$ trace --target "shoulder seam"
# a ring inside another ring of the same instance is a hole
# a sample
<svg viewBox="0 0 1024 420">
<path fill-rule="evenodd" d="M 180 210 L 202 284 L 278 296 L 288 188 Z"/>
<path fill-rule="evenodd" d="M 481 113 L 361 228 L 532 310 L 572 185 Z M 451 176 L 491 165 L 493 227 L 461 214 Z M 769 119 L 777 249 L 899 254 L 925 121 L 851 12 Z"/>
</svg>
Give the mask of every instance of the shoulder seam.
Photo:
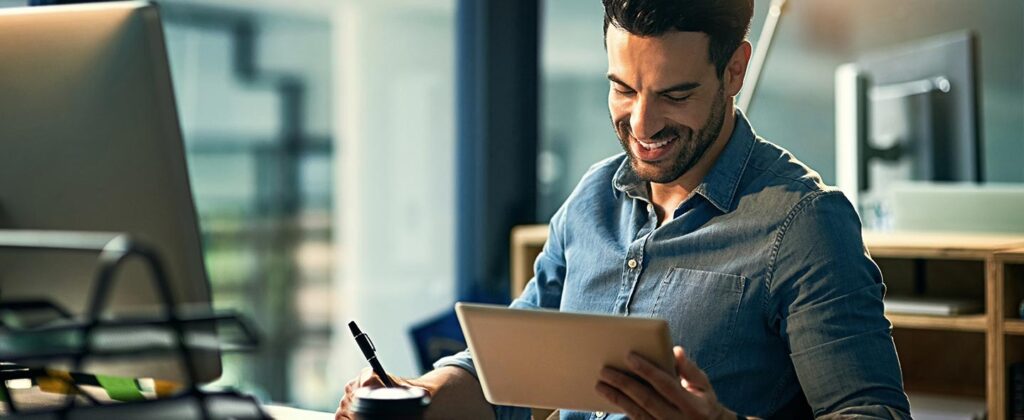
<svg viewBox="0 0 1024 420">
<path fill-rule="evenodd" d="M 825 189 L 821 188 L 817 183 L 807 179 L 803 179 L 799 177 L 795 177 L 787 176 L 780 174 L 770 167 L 760 168 L 763 171 L 769 173 L 774 176 L 785 180 L 790 182 L 799 184 L 803 186 L 808 189 L 811 193 L 815 192 L 824 191 Z"/>
<path fill-rule="evenodd" d="M 765 291 L 762 308 L 766 316 L 771 316 L 768 312 L 770 305 L 770 301 L 773 296 L 772 286 L 777 266 L 777 258 L 779 254 L 782 242 L 788 230 L 792 225 L 794 220 L 808 207 L 810 203 L 819 198 L 828 195 L 838 192 L 834 190 L 816 189 L 803 197 L 791 208 L 783 222 L 779 227 L 772 245 L 767 266 L 767 275 L 765 279 Z"/>
<path fill-rule="evenodd" d="M 778 178 L 792 182 L 801 184 L 810 191 L 818 191 L 822 189 L 817 183 L 806 179 L 802 179 L 799 177 L 794 177 L 783 175 L 773 169 L 773 165 L 760 166 L 757 161 L 752 161 L 750 165 L 755 169 L 768 173 Z M 773 146 L 779 148 L 773 144 L 759 138 L 760 142 L 755 142 L 754 148 L 760 147 L 769 147 Z M 789 155 L 790 157 L 794 156 L 789 152 L 781 148 L 781 153 L 777 155 L 776 163 L 779 158 Z M 818 174 L 819 180 L 820 178 L 820 174 Z"/>
</svg>

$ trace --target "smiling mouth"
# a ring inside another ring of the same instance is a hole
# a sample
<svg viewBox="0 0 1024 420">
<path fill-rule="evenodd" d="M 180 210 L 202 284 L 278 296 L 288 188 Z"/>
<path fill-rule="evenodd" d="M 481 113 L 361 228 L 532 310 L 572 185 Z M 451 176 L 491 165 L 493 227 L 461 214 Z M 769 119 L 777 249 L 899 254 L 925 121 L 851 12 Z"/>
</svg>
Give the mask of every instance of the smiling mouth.
<svg viewBox="0 0 1024 420">
<path fill-rule="evenodd" d="M 655 150 L 666 146 L 672 143 L 679 138 L 675 136 L 670 139 L 658 142 L 651 143 L 647 143 L 642 141 L 637 140 L 637 143 L 643 148 L 647 150 Z"/>
</svg>

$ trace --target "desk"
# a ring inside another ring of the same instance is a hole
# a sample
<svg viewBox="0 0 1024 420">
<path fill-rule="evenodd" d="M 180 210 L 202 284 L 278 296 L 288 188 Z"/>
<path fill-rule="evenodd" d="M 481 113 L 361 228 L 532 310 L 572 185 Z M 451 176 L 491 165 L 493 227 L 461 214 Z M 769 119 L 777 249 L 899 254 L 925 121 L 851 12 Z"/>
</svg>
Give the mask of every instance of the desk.
<svg viewBox="0 0 1024 420">
<path fill-rule="evenodd" d="M 127 403 L 123 408 L 118 408 L 116 401 L 111 404 L 112 412 L 89 410 L 83 410 L 68 417 L 73 420 L 83 420 L 115 418 L 144 418 L 150 420 L 199 418 L 193 404 L 182 404 L 180 400 L 174 403 L 162 403 L 163 400 L 153 400 L 153 408 L 139 411 L 141 406 Z M 11 390 L 20 410 L 30 412 L 63 405 L 65 401 L 65 395 L 40 391 L 37 386 L 32 388 Z M 274 419 L 283 420 L 334 420 L 334 414 L 274 405 L 264 405 L 263 410 Z M 251 404 L 243 406 L 229 402 L 221 405 L 221 409 L 213 411 L 223 413 L 229 412 L 239 414 L 241 418 L 251 418 L 255 413 Z M 0 416 L 10 415 L 4 402 L 0 402 Z M 112 403 L 109 399 L 103 398 L 101 393 L 89 393 L 104 403 Z M 57 416 L 33 416 L 32 420 L 47 420 L 51 418 L 57 420 Z M 83 397 L 79 399 L 84 407 L 90 407 Z"/>
<path fill-rule="evenodd" d="M 304 410 L 287 407 L 270 405 L 266 405 L 264 408 L 270 416 L 278 420 L 334 420 L 334 413 L 327 413 L 308 410 Z"/>
</svg>

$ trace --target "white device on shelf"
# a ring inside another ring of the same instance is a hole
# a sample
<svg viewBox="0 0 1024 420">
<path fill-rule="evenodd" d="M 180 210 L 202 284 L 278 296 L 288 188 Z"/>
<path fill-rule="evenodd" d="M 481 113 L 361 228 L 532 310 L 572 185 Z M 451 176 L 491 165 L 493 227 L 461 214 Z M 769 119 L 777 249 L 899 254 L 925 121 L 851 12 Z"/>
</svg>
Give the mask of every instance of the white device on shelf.
<svg viewBox="0 0 1024 420">
<path fill-rule="evenodd" d="M 977 300 L 963 299 L 940 298 L 921 296 L 906 297 L 902 296 L 886 296 L 883 301 L 885 313 L 916 315 L 948 316 L 974 314 L 985 312 L 983 302 Z"/>
</svg>

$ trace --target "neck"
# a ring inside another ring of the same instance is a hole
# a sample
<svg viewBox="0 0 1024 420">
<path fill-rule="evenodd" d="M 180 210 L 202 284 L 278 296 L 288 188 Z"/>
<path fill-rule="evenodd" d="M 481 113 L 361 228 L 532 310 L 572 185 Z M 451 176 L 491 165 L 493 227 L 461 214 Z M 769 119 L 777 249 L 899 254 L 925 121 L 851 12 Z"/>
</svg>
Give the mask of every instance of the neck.
<svg viewBox="0 0 1024 420">
<path fill-rule="evenodd" d="M 732 134 L 736 124 L 735 110 L 730 97 L 727 103 L 722 128 L 718 136 L 700 159 L 697 164 L 678 178 L 671 182 L 662 184 L 653 182 L 649 183 L 652 203 L 659 209 L 659 219 L 665 221 L 664 215 L 672 211 L 689 196 L 701 182 L 713 166 Z"/>
</svg>

